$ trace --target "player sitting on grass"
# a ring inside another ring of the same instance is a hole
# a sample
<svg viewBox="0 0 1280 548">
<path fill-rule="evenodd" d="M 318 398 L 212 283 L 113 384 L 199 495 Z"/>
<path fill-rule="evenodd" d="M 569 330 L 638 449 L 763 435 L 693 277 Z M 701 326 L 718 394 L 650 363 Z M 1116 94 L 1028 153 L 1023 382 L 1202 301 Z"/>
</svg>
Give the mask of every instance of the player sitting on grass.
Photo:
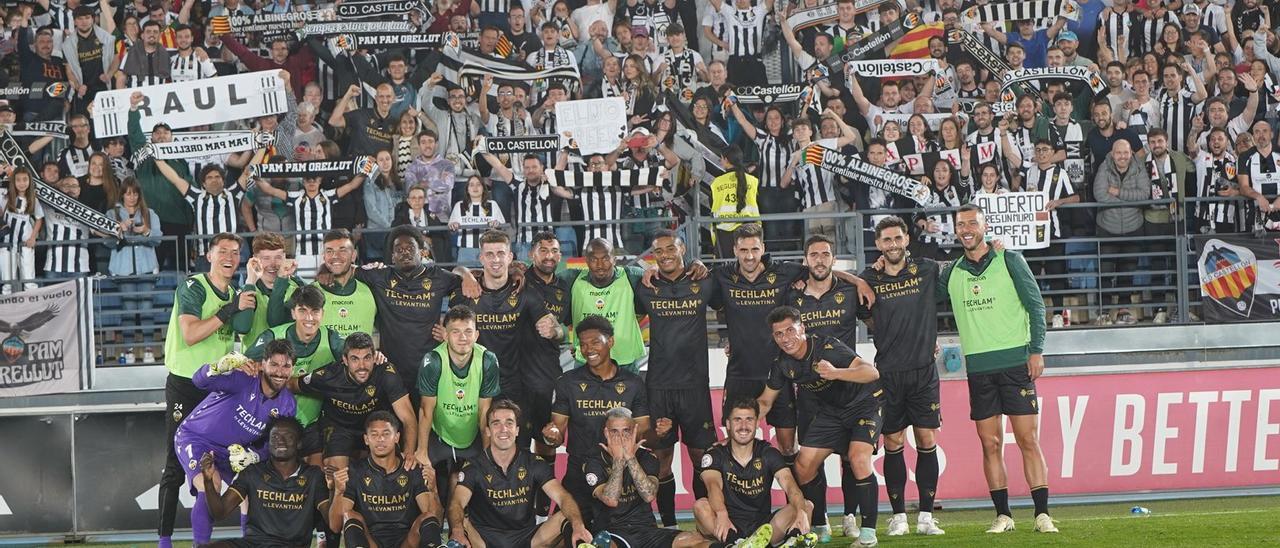
<svg viewBox="0 0 1280 548">
<path fill-rule="evenodd" d="M 726 420 L 729 436 L 726 444 L 712 446 L 703 456 L 700 463 L 700 475 L 707 488 L 707 497 L 695 501 L 694 510 L 698 532 L 718 542 L 710 546 L 765 547 L 787 540 L 782 546 L 814 546 L 818 537 L 810 531 L 810 515 L 813 505 L 804 498 L 780 452 L 768 443 L 755 437 L 760 413 L 756 400 L 744 398 L 733 403 Z M 775 479 L 786 493 L 788 504 L 774 512 L 771 500 L 771 490 Z"/>
</svg>

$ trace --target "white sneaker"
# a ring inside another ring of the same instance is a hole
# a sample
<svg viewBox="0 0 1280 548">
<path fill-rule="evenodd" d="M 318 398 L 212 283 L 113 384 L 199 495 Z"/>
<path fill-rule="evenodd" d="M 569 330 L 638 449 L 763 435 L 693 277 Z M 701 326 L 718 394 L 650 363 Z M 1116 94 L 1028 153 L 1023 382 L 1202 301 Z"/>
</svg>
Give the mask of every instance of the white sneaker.
<svg viewBox="0 0 1280 548">
<path fill-rule="evenodd" d="M 904 513 L 902 514 L 894 514 L 888 522 L 887 533 L 888 536 L 902 536 L 908 534 L 909 528 L 907 515 Z"/>
<path fill-rule="evenodd" d="M 878 542 L 875 529 L 864 527 L 860 529 L 860 533 L 858 538 L 852 545 L 852 547 L 861 547 L 865 548 L 877 546 Z"/>
<path fill-rule="evenodd" d="M 944 535 L 945 531 L 940 528 L 937 521 L 930 515 L 926 515 L 923 512 L 917 519 L 916 533 L 922 535 Z"/>
<path fill-rule="evenodd" d="M 1052 318 L 1051 323 L 1052 328 L 1063 328 L 1065 325 L 1063 316 L 1060 314 L 1054 314 Z"/>
<path fill-rule="evenodd" d="M 812 531 L 817 535 L 820 543 L 826 543 L 831 541 L 831 528 L 829 524 L 812 527 Z"/>
<path fill-rule="evenodd" d="M 842 529 L 844 537 L 852 537 L 857 535 L 858 531 L 856 516 L 853 514 L 845 514 L 842 520 Z"/>
<path fill-rule="evenodd" d="M 1044 533 L 1058 533 L 1059 531 L 1056 527 L 1051 517 L 1045 513 L 1036 515 L 1034 531 Z"/>
<path fill-rule="evenodd" d="M 1013 531 L 1015 528 L 1014 520 L 1009 516 L 1008 516 L 1002 514 L 997 516 L 990 527 L 986 531 L 986 533 L 1003 533 L 1009 531 Z"/>
</svg>

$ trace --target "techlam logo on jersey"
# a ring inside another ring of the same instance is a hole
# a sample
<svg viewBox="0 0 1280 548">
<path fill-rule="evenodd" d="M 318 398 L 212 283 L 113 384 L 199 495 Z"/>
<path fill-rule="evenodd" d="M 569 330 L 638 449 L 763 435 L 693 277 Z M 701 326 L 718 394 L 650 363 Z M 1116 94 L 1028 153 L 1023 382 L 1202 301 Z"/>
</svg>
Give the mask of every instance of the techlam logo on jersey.
<svg viewBox="0 0 1280 548">
<path fill-rule="evenodd" d="M 1248 317 L 1253 303 L 1253 290 L 1258 277 L 1256 255 L 1246 247 L 1232 245 L 1217 239 L 1210 241 L 1205 245 L 1198 262 L 1202 291 L 1225 308 L 1239 315 Z"/>
</svg>

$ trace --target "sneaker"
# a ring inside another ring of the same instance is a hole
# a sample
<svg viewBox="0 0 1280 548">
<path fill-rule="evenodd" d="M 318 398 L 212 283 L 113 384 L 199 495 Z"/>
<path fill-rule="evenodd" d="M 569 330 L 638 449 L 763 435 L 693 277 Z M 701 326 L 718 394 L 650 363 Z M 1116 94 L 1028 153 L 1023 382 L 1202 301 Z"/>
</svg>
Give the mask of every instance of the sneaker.
<svg viewBox="0 0 1280 548">
<path fill-rule="evenodd" d="M 1113 324 L 1111 317 L 1108 313 L 1103 313 L 1095 317 L 1094 324 L 1100 326 L 1108 326 Z"/>
<path fill-rule="evenodd" d="M 986 533 L 1003 533 L 1009 531 L 1013 531 L 1015 528 L 1014 520 L 1009 516 L 1001 514 L 995 518 L 990 527 L 986 531 Z"/>
<path fill-rule="evenodd" d="M 755 530 L 749 537 L 742 539 L 733 546 L 739 548 L 769 548 L 773 531 L 771 524 L 765 523 Z"/>
<path fill-rule="evenodd" d="M 1054 328 L 1063 328 L 1065 325 L 1063 316 L 1060 314 L 1054 314 L 1051 321 L 1051 326 Z"/>
<path fill-rule="evenodd" d="M 1046 512 L 1036 515 L 1034 531 L 1044 533 L 1058 533 L 1059 531 L 1056 527 L 1051 517 Z"/>
<path fill-rule="evenodd" d="M 1131 325 L 1135 325 L 1137 321 L 1133 314 L 1130 312 L 1125 311 L 1118 314 L 1114 324 L 1119 325 L 1123 325 L 1127 326 Z"/>
<path fill-rule="evenodd" d="M 843 535 L 847 537 L 854 536 L 858 529 L 855 514 L 845 514 L 842 520 L 842 527 Z"/>
<path fill-rule="evenodd" d="M 812 527 L 812 532 L 816 534 L 819 540 L 819 542 L 824 543 L 830 542 L 832 537 L 830 524 L 818 526 Z"/>
<path fill-rule="evenodd" d="M 859 547 L 872 547 L 878 545 L 878 541 L 875 528 L 861 527 L 858 539 L 854 542 L 852 546 Z"/>
<path fill-rule="evenodd" d="M 791 537 L 785 540 L 778 548 L 811 548 L 816 547 L 819 543 L 818 536 L 812 531 L 808 533 Z"/>
<path fill-rule="evenodd" d="M 902 536 L 908 534 L 909 528 L 907 515 L 904 513 L 902 514 L 893 514 L 888 523 L 887 532 L 887 536 Z"/>
<path fill-rule="evenodd" d="M 1164 311 L 1159 311 L 1153 316 L 1152 322 L 1156 324 L 1164 324 L 1168 322 L 1168 314 Z"/>
<path fill-rule="evenodd" d="M 916 529 L 916 533 L 922 535 L 944 535 L 945 531 L 940 528 L 937 520 L 929 516 L 922 515 L 918 517 Z"/>
</svg>

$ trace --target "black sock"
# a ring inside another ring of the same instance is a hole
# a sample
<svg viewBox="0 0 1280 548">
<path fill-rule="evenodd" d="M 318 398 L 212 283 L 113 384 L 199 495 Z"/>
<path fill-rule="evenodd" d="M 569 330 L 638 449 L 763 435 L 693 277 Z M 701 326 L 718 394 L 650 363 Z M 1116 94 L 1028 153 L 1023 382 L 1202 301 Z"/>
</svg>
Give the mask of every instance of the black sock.
<svg viewBox="0 0 1280 548">
<path fill-rule="evenodd" d="M 560 530 L 563 545 L 568 546 L 573 546 L 573 527 L 567 518 L 562 524 Z"/>
<path fill-rule="evenodd" d="M 936 446 L 926 449 L 917 449 L 916 480 L 919 492 L 920 512 L 933 512 L 939 473 L 939 466 Z"/>
<path fill-rule="evenodd" d="M 890 503 L 894 514 L 902 514 L 906 512 L 905 506 L 905 491 L 907 480 L 907 471 L 904 453 L 904 448 L 900 448 L 895 451 L 886 449 L 883 464 L 885 484 Z M 921 506 L 922 511 L 930 511 Z"/>
<path fill-rule="evenodd" d="M 368 546 L 364 525 L 360 522 L 351 518 L 343 524 L 342 537 L 343 545 L 349 548 L 360 548 Z M 333 536 L 328 538 L 336 541 L 337 537 Z"/>
<path fill-rule="evenodd" d="M 418 528 L 419 536 L 419 548 L 437 548 L 440 544 L 442 533 L 442 526 L 439 520 L 435 518 L 427 518 L 420 523 Z"/>
<path fill-rule="evenodd" d="M 1008 496 L 1008 492 L 1007 488 L 1002 488 L 1000 489 L 994 489 L 990 491 L 990 495 L 997 514 L 1012 517 L 1011 511 L 1009 507 Z"/>
<path fill-rule="evenodd" d="M 784 462 L 788 468 L 792 468 L 794 474 L 794 468 L 795 462 L 797 455 L 793 454 L 791 455 L 783 455 Z"/>
<path fill-rule="evenodd" d="M 865 478 L 856 480 L 856 485 L 858 490 L 859 506 L 862 518 L 861 527 L 875 529 L 878 513 L 878 481 L 874 473 Z"/>
<path fill-rule="evenodd" d="M 322 518 L 318 520 L 318 524 L 316 531 L 324 535 L 326 542 L 336 542 L 340 535 L 337 532 L 329 530 L 329 523 L 326 516 L 322 516 Z M 361 546 L 365 545 L 363 540 Z M 344 530 L 345 528 L 345 522 L 344 524 Z"/>
<path fill-rule="evenodd" d="M 827 506 L 826 495 L 828 484 L 825 475 L 825 471 L 820 468 L 816 477 L 811 483 L 815 498 L 809 499 L 813 504 L 813 509 L 811 517 L 811 526 L 818 526 L 827 525 Z"/>
<path fill-rule="evenodd" d="M 841 487 L 844 504 L 844 514 L 849 515 L 854 515 L 858 512 L 857 491 L 855 485 L 856 481 L 854 477 L 850 463 L 846 460 L 842 459 L 841 464 Z"/>
<path fill-rule="evenodd" d="M 1048 503 L 1049 489 L 1047 485 L 1045 486 L 1036 487 L 1031 489 L 1031 494 L 1033 501 L 1036 515 L 1043 514 L 1048 514 Z"/>
<path fill-rule="evenodd" d="M 813 517 L 815 521 L 811 521 L 811 524 L 816 525 L 816 520 L 818 515 L 819 501 L 823 502 L 823 508 L 825 508 L 825 498 L 826 484 L 824 475 L 820 474 L 809 482 L 800 486 L 800 490 L 806 499 L 814 505 Z M 748 531 L 743 534 L 749 534 Z"/>
<path fill-rule="evenodd" d="M 657 507 L 664 527 L 669 527 L 677 524 L 675 516 L 675 498 L 676 488 L 674 476 L 670 476 L 663 478 L 659 478 L 658 482 L 657 497 Z"/>
</svg>

